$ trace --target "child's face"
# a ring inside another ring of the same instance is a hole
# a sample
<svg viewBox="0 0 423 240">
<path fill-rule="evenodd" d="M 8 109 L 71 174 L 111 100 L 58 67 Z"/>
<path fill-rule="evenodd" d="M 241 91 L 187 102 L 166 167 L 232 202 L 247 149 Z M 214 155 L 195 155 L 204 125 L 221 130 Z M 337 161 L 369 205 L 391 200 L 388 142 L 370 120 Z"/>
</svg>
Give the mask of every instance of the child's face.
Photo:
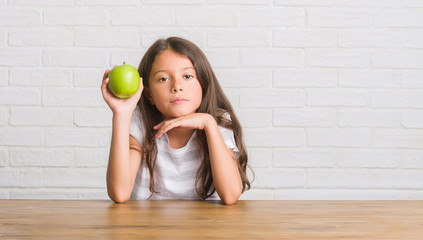
<svg viewBox="0 0 423 240">
<path fill-rule="evenodd" d="M 193 113 L 199 108 L 202 98 L 202 90 L 196 74 L 195 68 L 189 59 L 183 55 L 177 53 L 172 50 L 167 49 L 156 56 L 150 75 L 149 84 L 149 88 L 147 89 L 147 97 L 149 94 L 149 99 L 152 104 L 156 105 L 157 109 L 162 113 L 164 119 L 180 117 Z"/>
</svg>

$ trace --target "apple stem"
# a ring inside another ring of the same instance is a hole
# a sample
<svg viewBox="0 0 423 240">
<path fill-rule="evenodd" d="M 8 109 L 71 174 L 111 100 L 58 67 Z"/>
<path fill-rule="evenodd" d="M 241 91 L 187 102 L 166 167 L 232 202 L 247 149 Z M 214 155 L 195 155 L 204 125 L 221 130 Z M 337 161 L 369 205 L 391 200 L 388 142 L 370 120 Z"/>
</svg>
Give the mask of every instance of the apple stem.
<svg viewBox="0 0 423 240">
<path fill-rule="evenodd" d="M 125 65 L 125 61 L 124 60 L 123 65 Z"/>
</svg>

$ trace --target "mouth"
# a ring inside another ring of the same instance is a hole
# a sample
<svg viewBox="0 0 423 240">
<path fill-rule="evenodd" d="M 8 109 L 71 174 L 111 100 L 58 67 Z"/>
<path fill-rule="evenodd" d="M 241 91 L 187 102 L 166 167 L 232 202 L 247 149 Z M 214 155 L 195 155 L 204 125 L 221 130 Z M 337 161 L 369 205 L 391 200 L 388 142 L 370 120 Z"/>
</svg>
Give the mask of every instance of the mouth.
<svg viewBox="0 0 423 240">
<path fill-rule="evenodd" d="M 171 103 L 174 104 L 181 104 L 186 102 L 189 100 L 182 98 L 176 98 L 172 100 Z"/>
</svg>

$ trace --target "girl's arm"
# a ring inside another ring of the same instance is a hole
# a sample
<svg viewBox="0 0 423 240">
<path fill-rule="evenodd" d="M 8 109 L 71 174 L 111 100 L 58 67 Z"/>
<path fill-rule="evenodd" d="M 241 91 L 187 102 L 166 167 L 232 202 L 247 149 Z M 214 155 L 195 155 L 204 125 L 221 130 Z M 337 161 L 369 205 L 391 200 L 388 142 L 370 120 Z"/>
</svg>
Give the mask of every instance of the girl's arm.
<svg viewBox="0 0 423 240">
<path fill-rule="evenodd" d="M 218 126 L 215 120 L 211 115 L 203 113 L 194 113 L 189 115 L 164 121 L 154 127 L 158 131 L 156 136 L 157 138 L 166 132 L 176 127 L 181 127 L 205 130 L 211 163 L 214 185 L 219 196 L 224 203 L 227 205 L 235 204 L 242 192 L 242 183 L 237 164 L 233 151 L 227 148 L 223 138 L 220 133 Z"/>
<path fill-rule="evenodd" d="M 214 118 L 209 115 L 210 119 L 204 129 L 206 134 L 210 157 L 214 184 L 217 192 L 221 199 L 227 205 L 235 204 L 242 192 L 242 183 L 237 164 L 233 150 L 227 148 L 222 136 L 218 128 L 218 126 Z"/>
<path fill-rule="evenodd" d="M 135 139 L 129 135 L 129 131 L 132 114 L 135 108 L 143 90 L 142 81 L 141 82 L 140 87 L 136 94 L 127 99 L 119 99 L 113 96 L 107 85 L 109 79 L 107 77 L 110 70 L 106 70 L 104 74 L 101 89 L 104 99 L 111 109 L 113 113 L 112 130 L 112 135 L 108 167 L 106 176 L 108 193 L 111 199 L 116 202 L 125 202 L 130 198 L 134 184 L 137 171 L 141 161 L 142 151 L 140 144 Z"/>
</svg>

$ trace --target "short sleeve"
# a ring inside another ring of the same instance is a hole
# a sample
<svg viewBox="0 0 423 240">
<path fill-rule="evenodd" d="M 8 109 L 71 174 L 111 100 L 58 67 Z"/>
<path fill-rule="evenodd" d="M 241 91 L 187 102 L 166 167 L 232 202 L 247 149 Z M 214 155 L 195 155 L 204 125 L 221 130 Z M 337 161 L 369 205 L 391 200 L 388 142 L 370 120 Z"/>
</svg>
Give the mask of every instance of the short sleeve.
<svg viewBox="0 0 423 240">
<path fill-rule="evenodd" d="M 137 106 L 134 111 L 131 119 L 130 128 L 129 134 L 133 137 L 142 145 L 142 141 L 144 136 L 145 129 L 143 124 L 141 112 L 139 109 L 139 107 Z"/>
<path fill-rule="evenodd" d="M 231 149 L 235 152 L 239 152 L 238 148 L 236 146 L 234 135 L 233 131 L 229 129 L 220 126 L 218 127 L 225 143 L 227 148 L 230 149 Z"/>
</svg>

